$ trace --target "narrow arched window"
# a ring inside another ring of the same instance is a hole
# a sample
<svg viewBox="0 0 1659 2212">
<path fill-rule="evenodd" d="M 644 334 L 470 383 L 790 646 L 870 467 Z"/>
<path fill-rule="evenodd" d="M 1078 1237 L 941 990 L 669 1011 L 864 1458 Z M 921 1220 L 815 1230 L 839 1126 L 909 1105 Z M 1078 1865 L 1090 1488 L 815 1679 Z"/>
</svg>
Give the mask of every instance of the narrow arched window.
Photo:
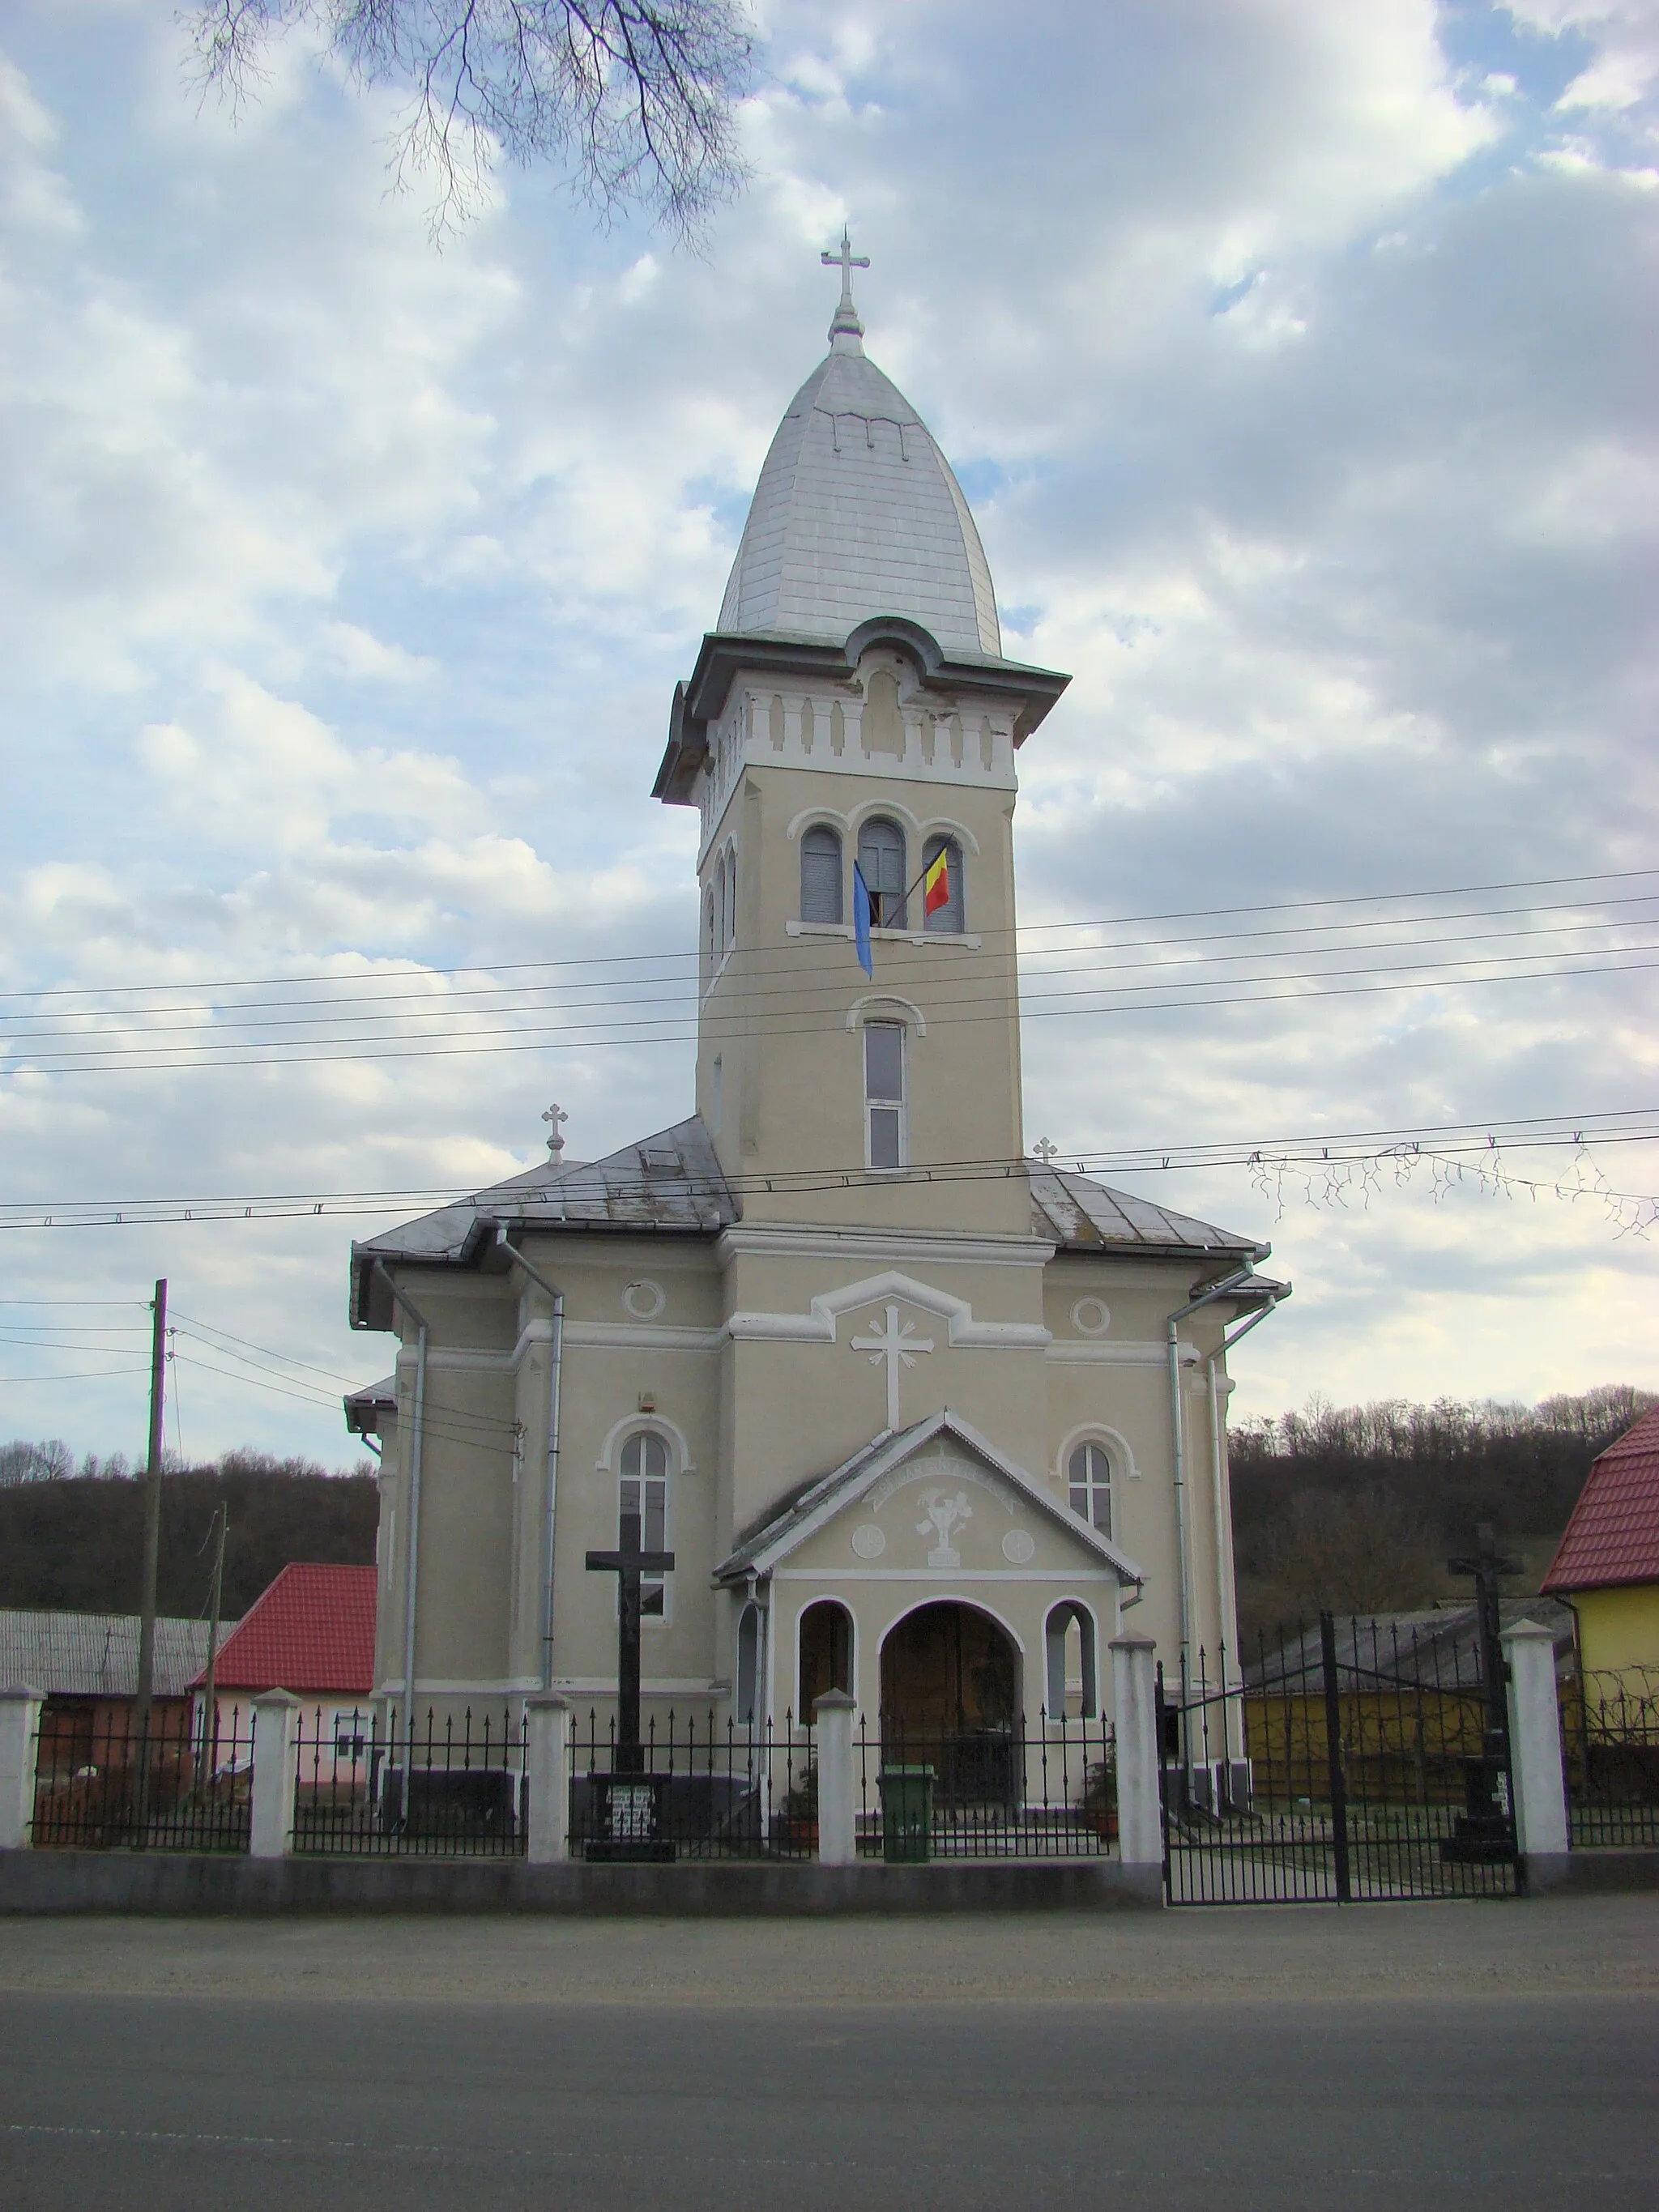
<svg viewBox="0 0 1659 2212">
<path fill-rule="evenodd" d="M 965 929 L 963 866 L 961 848 L 955 839 L 945 836 L 929 837 L 924 849 L 923 881 L 924 928 L 931 932 L 961 934 Z M 942 860 L 944 869 L 936 876 L 934 871 Z"/>
<path fill-rule="evenodd" d="M 1087 1608 L 1073 1599 L 1057 1604 L 1048 1616 L 1045 1632 L 1047 1718 L 1056 1722 L 1067 1717 L 1097 1717 L 1099 1707 L 1094 1621 Z"/>
<path fill-rule="evenodd" d="M 871 900 L 872 925 L 880 927 L 906 927 L 906 848 L 903 832 L 897 823 L 886 817 L 875 817 L 865 822 L 859 831 L 858 865 Z"/>
<path fill-rule="evenodd" d="M 735 945 L 735 924 L 737 880 L 737 859 L 734 847 L 728 847 L 724 863 L 724 921 L 722 941 L 727 950 Z"/>
<path fill-rule="evenodd" d="M 872 1021 L 864 1025 L 864 1042 L 867 1164 L 873 1169 L 897 1169 L 907 1164 L 908 1139 L 906 1106 L 906 1032 L 902 1023 Z"/>
<path fill-rule="evenodd" d="M 799 1622 L 799 1690 L 797 1719 L 810 1726 L 817 1698 L 832 1690 L 851 1692 L 852 1621 L 848 1608 L 835 1600 L 819 1600 L 806 1607 Z"/>
<path fill-rule="evenodd" d="M 841 836 L 830 826 L 817 823 L 806 830 L 801 841 L 800 920 L 804 922 L 840 924 L 843 919 L 842 851 Z"/>
<path fill-rule="evenodd" d="M 702 963 L 703 981 L 705 988 L 712 979 L 715 960 L 715 918 L 716 906 L 714 888 L 711 884 L 704 894 L 702 917 Z"/>
<path fill-rule="evenodd" d="M 1067 1469 L 1071 1509 L 1103 1535 L 1110 1538 L 1112 1524 L 1111 1474 L 1109 1459 L 1104 1446 L 1093 1441 L 1079 1444 L 1072 1454 Z"/>
<path fill-rule="evenodd" d="M 659 1551 L 667 1548 L 668 1449 L 663 1436 L 647 1429 L 630 1435 L 623 1444 L 619 1464 L 619 1548 L 629 1548 L 630 1521 L 636 1533 L 640 1550 Z M 665 1581 L 660 1577 L 641 1580 L 641 1615 L 659 1618 L 665 1613 Z"/>
</svg>

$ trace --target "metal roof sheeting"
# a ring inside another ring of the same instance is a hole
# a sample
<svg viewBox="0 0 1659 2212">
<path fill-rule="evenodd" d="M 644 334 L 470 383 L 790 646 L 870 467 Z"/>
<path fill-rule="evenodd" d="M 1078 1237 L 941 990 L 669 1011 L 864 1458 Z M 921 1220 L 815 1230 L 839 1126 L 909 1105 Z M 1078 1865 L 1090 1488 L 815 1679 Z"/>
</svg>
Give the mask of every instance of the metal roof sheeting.
<svg viewBox="0 0 1659 2212">
<path fill-rule="evenodd" d="M 1541 1588 L 1567 1592 L 1659 1581 L 1659 1407 L 1652 1408 L 1595 1461 Z"/>
<path fill-rule="evenodd" d="M 133 1697 L 137 1692 L 140 1618 L 132 1614 L 0 1609 L 0 1680 L 38 1688 L 49 1696 Z M 165 1617 L 156 1620 L 152 1691 L 159 1697 L 182 1696 L 206 1664 L 209 1622 Z M 235 1623 L 221 1623 L 221 1650 Z"/>
</svg>

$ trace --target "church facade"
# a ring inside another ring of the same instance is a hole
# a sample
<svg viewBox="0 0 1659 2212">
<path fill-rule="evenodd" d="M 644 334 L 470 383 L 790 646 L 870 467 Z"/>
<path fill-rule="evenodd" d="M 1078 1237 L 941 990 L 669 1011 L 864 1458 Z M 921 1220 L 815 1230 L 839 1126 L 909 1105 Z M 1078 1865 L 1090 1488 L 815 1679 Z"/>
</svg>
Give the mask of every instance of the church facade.
<svg viewBox="0 0 1659 2212">
<path fill-rule="evenodd" d="M 1267 1249 L 1027 1155 L 1023 1128 L 1012 837 L 1019 753 L 1062 696 L 1066 678 L 1004 658 L 989 570 L 965 498 L 925 424 L 864 352 L 846 246 L 830 351 L 785 413 L 762 472 L 717 624 L 675 696 L 654 797 L 699 813 L 700 1012 L 694 1110 L 676 1125 L 590 1162 L 565 1161 L 556 1121 L 547 1164 L 353 1248 L 351 1321 L 398 1338 L 395 1376 L 347 1401 L 350 1425 L 382 1440 L 377 1694 L 448 1709 L 551 1686 L 605 1714 L 617 1693 L 617 1582 L 586 1566 L 632 1517 L 645 1547 L 674 1557 L 644 1588 L 642 1710 L 712 1711 L 719 1726 L 804 1715 L 829 1687 L 850 1690 L 870 1725 L 969 1733 L 1103 1707 L 1109 1638 L 1129 1626 L 1154 1638 L 1169 1673 L 1233 1637 L 1224 1430 L 1226 1342 L 1285 1293 L 1255 1271 Z"/>
</svg>

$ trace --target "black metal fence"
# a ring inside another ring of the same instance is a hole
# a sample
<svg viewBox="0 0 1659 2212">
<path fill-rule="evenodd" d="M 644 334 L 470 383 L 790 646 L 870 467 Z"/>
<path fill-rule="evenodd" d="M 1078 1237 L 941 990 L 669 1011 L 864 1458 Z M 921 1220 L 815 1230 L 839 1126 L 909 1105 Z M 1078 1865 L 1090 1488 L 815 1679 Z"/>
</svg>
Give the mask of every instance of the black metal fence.
<svg viewBox="0 0 1659 2212">
<path fill-rule="evenodd" d="M 395 1705 L 383 1713 L 319 1706 L 301 1715 L 296 1737 L 293 1850 L 299 1854 L 338 1856 L 514 1856 L 525 1852 L 526 1801 L 526 1723 L 502 1706 L 438 1720 L 430 1708 L 410 1727 Z"/>
<path fill-rule="evenodd" d="M 937 1858 L 1078 1858 L 1105 1856 L 1117 1839 L 1116 1749 L 1112 1723 L 1105 1716 L 1052 1719 L 1042 1712 L 1033 1728 L 1022 1717 L 1005 1728 L 965 1731 L 919 1731 L 888 1719 L 873 1733 L 861 1719 L 854 1741 L 857 1847 L 861 1853 L 899 1863 Z"/>
<path fill-rule="evenodd" d="M 718 1723 L 714 1713 L 652 1717 L 637 1747 L 619 1746 L 614 1718 L 602 1724 L 592 1707 L 571 1730 L 568 1837 L 572 1855 L 589 1860 L 665 1862 L 740 1858 L 814 1858 L 818 1844 L 817 1768 L 813 1730 L 786 1713 L 781 1722 Z"/>
<path fill-rule="evenodd" d="M 36 1742 L 35 1786 L 31 1839 L 33 1848 L 115 1848 L 199 1851 L 246 1851 L 249 1843 L 253 1716 L 236 1707 L 222 1712 L 204 1741 L 187 1706 L 155 1711 L 142 1741 L 125 1703 L 91 1708 L 46 1705 Z"/>
<path fill-rule="evenodd" d="M 1515 1893 L 1517 1868 L 1506 1729 L 1496 1729 L 1477 1646 L 1463 1615 L 1382 1620 L 1322 1615 L 1318 1627 L 1261 1642 L 1242 1672 L 1226 1652 L 1199 1655 L 1193 1679 L 1171 1686 L 1159 1671 L 1158 1725 L 1162 1749 L 1166 1895 L 1171 1904 L 1328 1901 Z"/>
<path fill-rule="evenodd" d="M 1571 1842 L 1574 1848 L 1659 1844 L 1659 1669 L 1638 1666 L 1613 1672 L 1589 1671 L 1562 1701 L 1563 1745 Z"/>
</svg>

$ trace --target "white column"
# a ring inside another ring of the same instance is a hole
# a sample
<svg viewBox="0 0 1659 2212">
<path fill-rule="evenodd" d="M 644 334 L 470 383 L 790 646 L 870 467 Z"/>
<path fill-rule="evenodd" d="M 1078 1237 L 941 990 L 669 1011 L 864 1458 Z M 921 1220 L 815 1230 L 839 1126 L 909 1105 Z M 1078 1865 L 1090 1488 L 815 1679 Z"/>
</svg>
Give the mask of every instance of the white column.
<svg viewBox="0 0 1659 2212">
<path fill-rule="evenodd" d="M 301 1708 L 300 1698 L 279 1688 L 259 1695 L 251 1702 L 254 1725 L 250 1850 L 252 1857 L 280 1858 L 291 1852 L 296 1777 L 296 1739 Z"/>
<path fill-rule="evenodd" d="M 1161 1864 L 1163 1852 L 1159 1784 L 1160 1753 L 1157 1739 L 1155 1705 L 1155 1644 L 1150 1638 L 1121 1635 L 1110 1642 L 1113 1671 L 1120 1856 L 1123 1865 Z"/>
<path fill-rule="evenodd" d="M 824 1865 L 854 1864 L 856 1858 L 856 1802 L 854 1765 L 853 1720 L 857 1701 L 846 1692 L 831 1689 L 813 1702 L 817 1771 L 818 1827 L 818 1862 Z"/>
<path fill-rule="evenodd" d="M 1508 1670 L 1508 1702 L 1511 1771 L 1517 1844 L 1534 1886 L 1564 1872 L 1570 1843 L 1552 1632 L 1524 1619 L 1503 1632 L 1500 1639 Z"/>
<path fill-rule="evenodd" d="M 9 1686 L 0 1689 L 0 1850 L 28 1847 L 33 1813 L 38 1732 L 43 1698 L 41 1692 L 29 1686 Z"/>
<path fill-rule="evenodd" d="M 532 1863 L 562 1863 L 568 1857 L 568 1760 L 570 1710 L 567 1699 L 555 1692 L 539 1692 L 526 1698 L 526 1754 L 528 1775 L 527 1858 Z"/>
</svg>

